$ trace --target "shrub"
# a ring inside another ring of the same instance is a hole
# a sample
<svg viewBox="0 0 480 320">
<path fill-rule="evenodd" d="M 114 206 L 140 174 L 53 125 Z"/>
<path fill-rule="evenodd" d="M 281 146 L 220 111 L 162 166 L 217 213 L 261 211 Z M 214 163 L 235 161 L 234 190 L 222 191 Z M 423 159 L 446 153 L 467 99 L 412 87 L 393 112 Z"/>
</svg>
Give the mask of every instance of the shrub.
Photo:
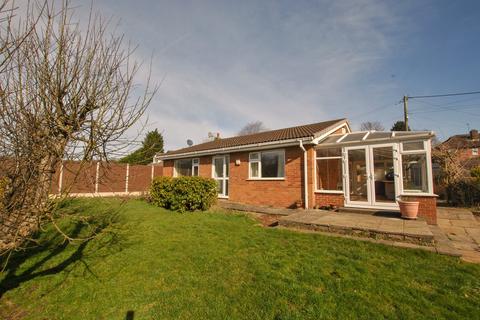
<svg viewBox="0 0 480 320">
<path fill-rule="evenodd" d="M 150 190 L 150 201 L 154 204 L 160 207 L 169 208 L 172 200 L 173 189 L 172 178 L 168 177 L 158 177 L 153 180 Z"/>
<path fill-rule="evenodd" d="M 472 168 L 470 172 L 472 178 L 477 179 L 475 180 L 480 180 L 480 166 L 479 166 Z"/>
<path fill-rule="evenodd" d="M 205 210 L 209 209 L 215 202 L 217 197 L 217 188 L 215 180 L 209 178 L 197 177 L 179 177 L 177 178 L 163 177 L 154 179 L 150 191 L 150 196 L 152 203 L 158 206 L 173 210 L 182 212 L 186 211 Z"/>
<path fill-rule="evenodd" d="M 465 180 L 450 184 L 446 188 L 448 200 L 449 203 L 458 206 L 478 206 L 480 203 L 480 180 L 476 179 L 465 179 Z"/>
</svg>

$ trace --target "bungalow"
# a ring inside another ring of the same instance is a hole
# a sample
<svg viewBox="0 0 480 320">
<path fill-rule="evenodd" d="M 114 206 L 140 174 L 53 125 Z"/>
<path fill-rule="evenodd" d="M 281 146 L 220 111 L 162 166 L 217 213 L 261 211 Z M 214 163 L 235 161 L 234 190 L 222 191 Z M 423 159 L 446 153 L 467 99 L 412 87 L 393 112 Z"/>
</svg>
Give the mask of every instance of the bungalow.
<svg viewBox="0 0 480 320">
<path fill-rule="evenodd" d="M 215 178 L 218 185 L 218 197 L 236 203 L 283 208 L 313 208 L 332 205 L 340 207 L 395 211 L 399 210 L 397 201 L 400 197 L 420 201 L 419 216 L 424 218 L 429 224 L 436 224 L 436 197 L 433 192 L 431 157 L 431 139 L 435 134 L 429 131 L 401 132 L 352 132 L 347 119 L 340 119 L 240 136 L 220 139 L 157 155 L 157 159 L 163 160 L 165 176 L 202 176 Z"/>
</svg>

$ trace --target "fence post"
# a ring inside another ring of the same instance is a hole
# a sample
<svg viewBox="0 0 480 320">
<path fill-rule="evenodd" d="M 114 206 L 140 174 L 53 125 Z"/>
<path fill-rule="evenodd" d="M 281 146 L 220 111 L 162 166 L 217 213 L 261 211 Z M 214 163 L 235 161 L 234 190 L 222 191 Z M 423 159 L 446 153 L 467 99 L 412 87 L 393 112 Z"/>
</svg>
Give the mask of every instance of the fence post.
<svg viewBox="0 0 480 320">
<path fill-rule="evenodd" d="M 125 189 L 125 193 L 129 194 L 128 193 L 129 174 L 129 165 L 127 162 L 126 171 L 126 176 Z"/>
<path fill-rule="evenodd" d="M 63 160 L 61 160 L 61 162 L 59 172 L 58 189 L 58 194 L 61 194 L 63 185 Z"/>
<path fill-rule="evenodd" d="M 153 162 L 152 164 L 151 167 L 152 165 L 151 172 L 151 182 L 153 182 L 154 176 L 154 170 L 155 168 Z"/>
<path fill-rule="evenodd" d="M 99 176 L 100 162 L 97 162 L 96 169 L 95 187 L 95 193 L 98 193 L 99 181 Z"/>
</svg>

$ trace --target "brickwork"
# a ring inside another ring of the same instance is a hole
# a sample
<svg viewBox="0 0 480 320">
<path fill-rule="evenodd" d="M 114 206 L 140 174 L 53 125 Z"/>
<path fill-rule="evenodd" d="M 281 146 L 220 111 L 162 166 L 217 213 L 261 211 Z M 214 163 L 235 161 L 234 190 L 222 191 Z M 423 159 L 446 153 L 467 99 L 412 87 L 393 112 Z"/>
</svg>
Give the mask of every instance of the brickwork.
<svg viewBox="0 0 480 320">
<path fill-rule="evenodd" d="M 407 201 L 419 201 L 419 206 L 418 217 L 425 219 L 428 224 L 437 224 L 437 215 L 436 200 L 436 196 L 402 196 L 402 200 Z"/>
<path fill-rule="evenodd" d="M 293 208 L 299 206 L 303 206 L 303 151 L 297 146 L 285 148 L 285 179 L 279 180 L 248 180 L 249 161 L 249 152 L 240 152 L 230 153 L 229 172 L 229 201 L 254 205 L 258 205 L 276 207 Z M 200 157 L 200 176 L 207 177 L 212 177 L 212 155 Z M 165 176 L 173 176 L 173 172 L 174 160 L 168 160 L 164 162 L 164 172 Z M 313 182 L 313 174 L 309 167 L 309 189 L 312 190 Z M 313 203 L 313 193 L 310 197 L 310 203 Z M 240 164 L 236 165 L 236 160 L 240 160 Z M 308 150 L 313 156 L 313 151 Z"/>
<path fill-rule="evenodd" d="M 320 207 L 327 206 L 343 207 L 344 205 L 344 195 L 342 194 L 326 193 L 322 193 L 316 192 L 315 195 L 315 204 Z"/>
<path fill-rule="evenodd" d="M 248 162 L 249 152 L 244 152 L 232 153 L 230 156 L 230 175 L 229 186 L 230 190 L 229 199 L 234 202 L 256 205 L 291 208 L 295 208 L 298 206 L 303 206 L 303 168 L 302 151 L 298 146 L 285 148 L 285 179 L 281 180 L 248 180 L 249 160 Z M 235 160 L 240 160 L 240 165 L 235 165 Z"/>
</svg>

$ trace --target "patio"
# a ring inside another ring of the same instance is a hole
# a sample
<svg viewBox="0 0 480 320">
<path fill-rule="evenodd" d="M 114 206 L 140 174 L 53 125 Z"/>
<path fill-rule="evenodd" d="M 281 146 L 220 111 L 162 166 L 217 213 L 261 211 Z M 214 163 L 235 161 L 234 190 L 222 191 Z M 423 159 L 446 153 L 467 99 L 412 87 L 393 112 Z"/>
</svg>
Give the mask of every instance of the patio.
<svg viewBox="0 0 480 320">
<path fill-rule="evenodd" d="M 353 213 L 340 213 L 332 211 L 320 210 L 304 210 L 302 211 L 297 211 L 285 217 L 281 217 L 278 222 L 280 226 L 343 234 L 363 237 L 412 243 L 427 246 L 434 246 L 434 236 L 426 222 L 421 220 L 404 220 L 399 218 Z"/>
</svg>

